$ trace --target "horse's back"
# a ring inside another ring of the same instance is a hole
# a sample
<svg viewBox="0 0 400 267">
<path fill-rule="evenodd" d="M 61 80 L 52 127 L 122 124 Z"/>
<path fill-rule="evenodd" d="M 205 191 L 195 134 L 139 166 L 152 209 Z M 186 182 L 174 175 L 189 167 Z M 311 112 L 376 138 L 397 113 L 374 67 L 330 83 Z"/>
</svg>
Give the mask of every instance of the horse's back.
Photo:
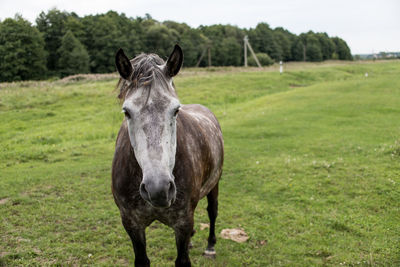
<svg viewBox="0 0 400 267">
<path fill-rule="evenodd" d="M 198 104 L 190 104 L 182 107 L 178 116 L 177 133 L 178 140 L 177 143 L 177 149 L 186 151 L 186 156 L 189 157 L 191 162 L 196 169 L 194 177 L 195 187 L 199 189 L 199 197 L 201 198 L 208 194 L 215 186 L 218 182 L 221 175 L 224 156 L 223 139 L 221 129 L 218 121 L 213 113 L 207 108 Z M 183 135 L 187 136 L 184 138 L 178 138 Z"/>
<path fill-rule="evenodd" d="M 208 127 L 216 128 L 220 131 L 222 130 L 221 129 L 218 121 L 213 113 L 206 107 L 202 105 L 198 104 L 189 104 L 187 105 L 183 105 L 181 109 L 182 110 L 186 112 L 196 121 L 201 124 L 203 128 Z M 222 134 L 221 137 L 222 139 Z"/>
</svg>

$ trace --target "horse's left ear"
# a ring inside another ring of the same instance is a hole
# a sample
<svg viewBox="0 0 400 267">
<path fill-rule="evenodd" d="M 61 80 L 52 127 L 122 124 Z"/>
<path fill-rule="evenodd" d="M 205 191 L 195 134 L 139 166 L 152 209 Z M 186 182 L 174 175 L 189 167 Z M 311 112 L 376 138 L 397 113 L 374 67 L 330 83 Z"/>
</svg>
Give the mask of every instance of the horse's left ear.
<svg viewBox="0 0 400 267">
<path fill-rule="evenodd" d="M 170 77 L 177 75 L 182 65 L 183 61 L 183 54 L 182 50 L 180 46 L 176 44 L 173 51 L 169 57 L 166 64 L 166 74 Z"/>
</svg>

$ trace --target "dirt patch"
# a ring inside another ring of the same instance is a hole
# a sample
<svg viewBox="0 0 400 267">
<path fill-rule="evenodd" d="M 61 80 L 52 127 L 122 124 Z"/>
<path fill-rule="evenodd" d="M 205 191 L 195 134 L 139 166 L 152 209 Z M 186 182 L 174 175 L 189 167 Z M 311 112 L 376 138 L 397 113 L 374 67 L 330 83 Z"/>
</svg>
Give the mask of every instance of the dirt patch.
<svg viewBox="0 0 400 267">
<path fill-rule="evenodd" d="M 74 82 L 81 81 L 93 81 L 110 80 L 119 78 L 119 75 L 116 73 L 107 73 L 105 74 L 80 74 L 68 76 L 61 79 L 57 82 L 64 83 Z"/>
<path fill-rule="evenodd" d="M 9 198 L 2 198 L 4 199 L 0 199 L 0 205 L 2 205 L 8 202 L 9 200 Z"/>
<path fill-rule="evenodd" d="M 3 82 L 2 84 L 0 81 L 0 90 L 3 90 L 7 88 L 25 88 L 36 87 L 43 88 L 43 90 L 46 90 L 55 84 L 68 84 L 83 81 L 100 81 L 117 80 L 120 76 L 116 73 L 108 73 L 104 74 L 79 74 L 65 77 L 61 79 L 52 80 L 30 81 Z"/>
<path fill-rule="evenodd" d="M 10 254 L 10 252 L 0 252 L 0 258 L 4 257 Z"/>
<path fill-rule="evenodd" d="M 209 228 L 211 226 L 207 223 L 200 223 L 200 230 L 204 230 Z"/>
<path fill-rule="evenodd" d="M 304 87 L 307 85 L 297 84 L 289 84 L 289 87 L 292 88 Z"/>
<path fill-rule="evenodd" d="M 17 237 L 16 240 L 18 243 L 25 242 L 26 243 L 27 242 L 31 242 L 31 240 L 30 239 L 20 238 L 22 237 Z"/>
<path fill-rule="evenodd" d="M 245 232 L 244 230 L 240 228 L 235 228 L 237 229 L 223 229 L 221 232 L 221 237 L 225 239 L 230 239 L 236 242 L 241 243 L 246 242 L 249 238 L 249 237 Z"/>
</svg>

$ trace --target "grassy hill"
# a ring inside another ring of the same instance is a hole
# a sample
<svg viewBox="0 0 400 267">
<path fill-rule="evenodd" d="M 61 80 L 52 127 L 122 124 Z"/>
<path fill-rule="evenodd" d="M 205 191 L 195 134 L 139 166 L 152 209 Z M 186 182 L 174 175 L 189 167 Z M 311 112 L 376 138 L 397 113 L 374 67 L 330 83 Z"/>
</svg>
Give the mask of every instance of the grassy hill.
<svg viewBox="0 0 400 267">
<path fill-rule="evenodd" d="M 209 107 L 219 118 L 225 138 L 225 159 L 224 172 L 220 186 L 220 210 L 217 222 L 217 233 L 226 228 L 242 227 L 251 238 L 243 244 L 218 238 L 216 261 L 204 259 L 201 255 L 206 246 L 207 231 L 199 229 L 199 223 L 208 223 L 204 199 L 197 208 L 191 260 L 194 266 L 300 266 L 323 265 L 331 266 L 400 265 L 400 61 L 374 63 L 322 64 L 291 64 L 282 76 L 273 67 L 262 71 L 226 68 L 205 70 L 187 69 L 174 80 L 182 103 L 200 103 Z M 122 226 L 110 189 L 110 172 L 116 134 L 123 118 L 115 91 L 116 78 L 102 80 L 32 82 L 0 85 L 0 265 L 51 265 L 55 264 L 126 265 L 132 265 L 134 257 L 129 238 Z M 173 231 L 158 222 L 147 229 L 148 253 L 153 266 L 172 266 L 176 255 Z"/>
</svg>

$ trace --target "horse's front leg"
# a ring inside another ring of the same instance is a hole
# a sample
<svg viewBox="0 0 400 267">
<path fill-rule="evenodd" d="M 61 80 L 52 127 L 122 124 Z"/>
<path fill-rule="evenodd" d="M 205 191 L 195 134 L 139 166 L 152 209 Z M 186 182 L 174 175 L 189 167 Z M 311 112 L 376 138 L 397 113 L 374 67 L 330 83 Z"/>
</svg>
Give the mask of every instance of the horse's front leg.
<svg viewBox="0 0 400 267">
<path fill-rule="evenodd" d="M 139 226 L 132 224 L 130 220 L 125 218 L 126 219 L 122 218 L 122 222 L 125 229 L 131 239 L 135 255 L 135 267 L 149 267 L 150 265 L 150 261 L 147 256 L 146 249 L 145 226 Z"/>
<path fill-rule="evenodd" d="M 177 258 L 175 262 L 175 266 L 178 267 L 190 267 L 191 263 L 189 257 L 189 245 L 190 241 L 193 231 L 193 217 L 183 220 L 186 222 L 183 224 L 178 225 L 180 226 L 174 227 L 175 233 L 176 242 L 177 250 Z"/>
</svg>

